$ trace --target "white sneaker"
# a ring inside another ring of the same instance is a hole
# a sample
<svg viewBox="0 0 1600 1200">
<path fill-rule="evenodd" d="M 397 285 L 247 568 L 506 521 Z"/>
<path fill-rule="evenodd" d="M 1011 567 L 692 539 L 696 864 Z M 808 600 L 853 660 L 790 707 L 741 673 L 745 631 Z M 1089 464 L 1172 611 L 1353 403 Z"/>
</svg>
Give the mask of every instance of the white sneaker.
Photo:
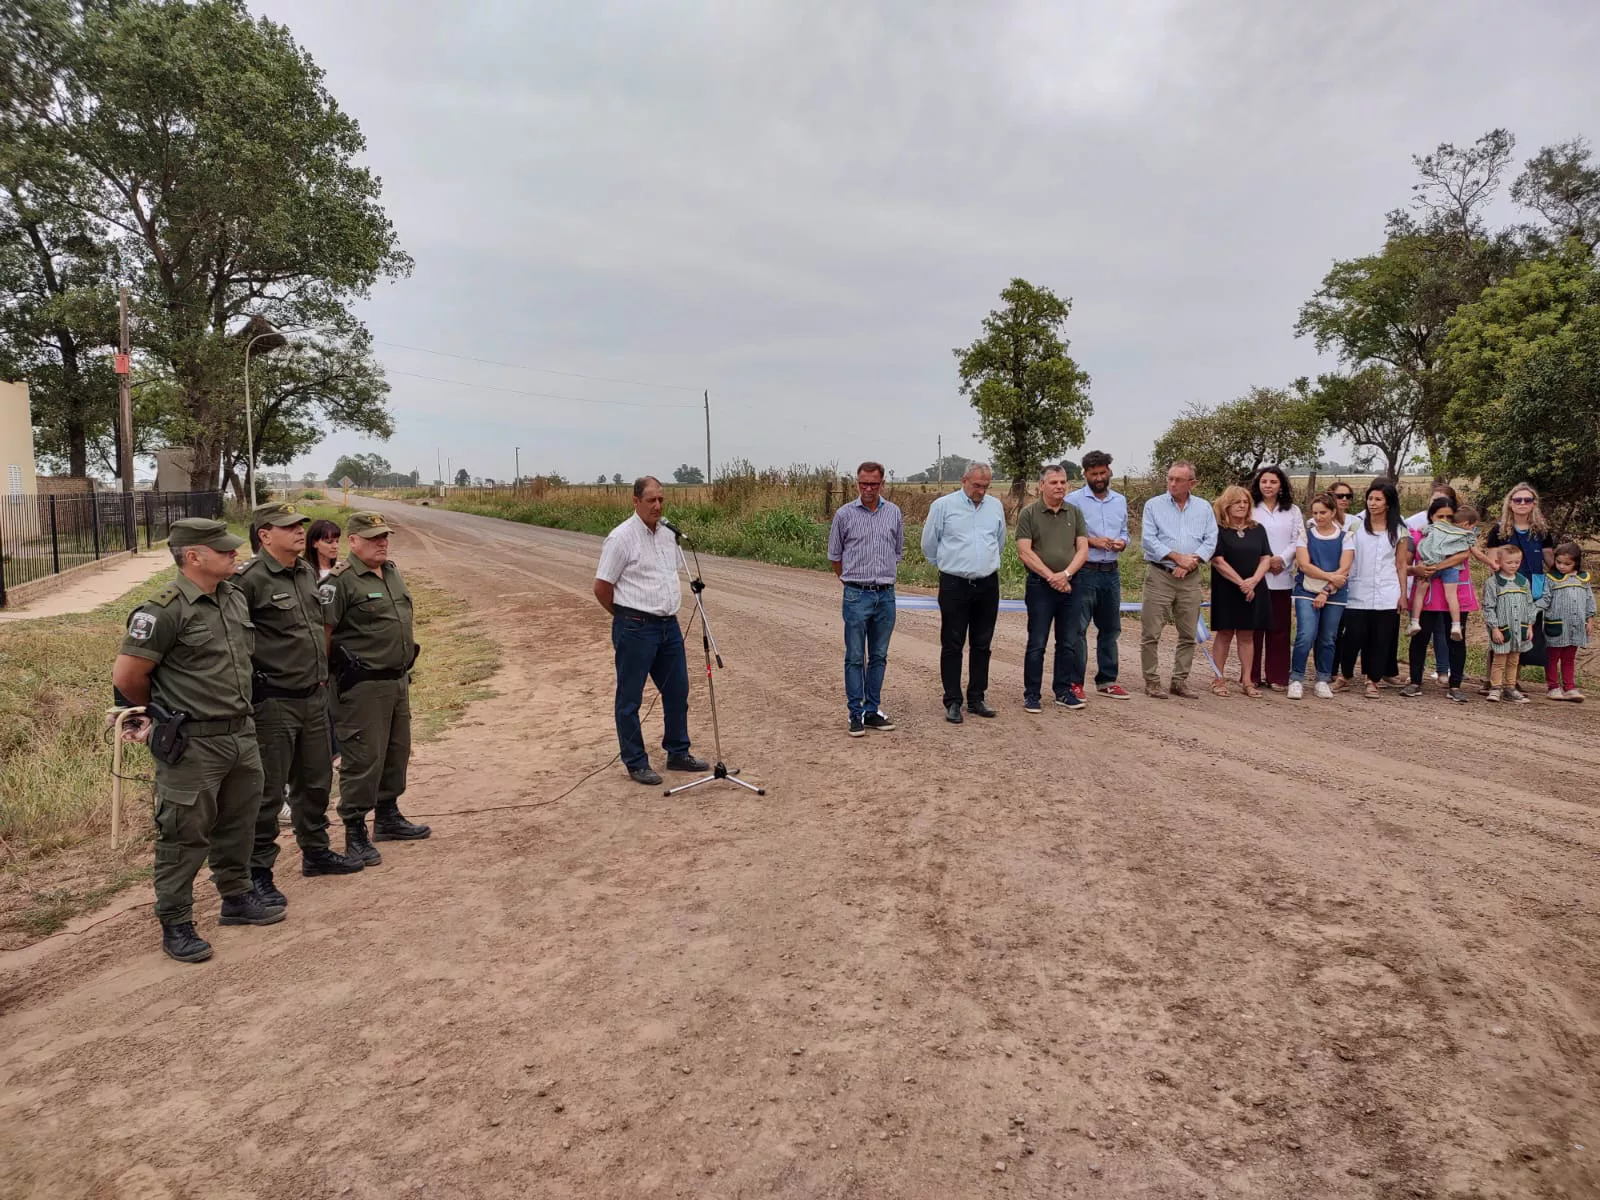
<svg viewBox="0 0 1600 1200">
<path fill-rule="evenodd" d="M 1491 688 L 1487 693 L 1485 698 L 1488 702 L 1499 703 L 1502 701 L 1502 690 L 1499 688 Z"/>
<path fill-rule="evenodd" d="M 1293 700 L 1297 700 L 1303 698 L 1303 685 L 1301 681 L 1292 681 L 1288 684 L 1287 691 L 1287 698 Z"/>
<path fill-rule="evenodd" d="M 1565 690 L 1564 699 L 1569 702 L 1582 703 L 1584 700 L 1584 696 L 1579 689 L 1574 688 Z"/>
<path fill-rule="evenodd" d="M 1569 695 L 1561 688 L 1552 688 L 1547 690 L 1547 699 L 1554 701 L 1566 701 Z"/>
<path fill-rule="evenodd" d="M 1421 632 L 1421 624 L 1419 620 L 1413 618 L 1410 622 L 1408 629 L 1408 634 L 1413 636 Z"/>
<path fill-rule="evenodd" d="M 1317 698 L 1326 699 L 1332 699 L 1334 694 L 1330 685 L 1328 682 L 1319 681 L 1314 684 L 1314 694 Z"/>
</svg>

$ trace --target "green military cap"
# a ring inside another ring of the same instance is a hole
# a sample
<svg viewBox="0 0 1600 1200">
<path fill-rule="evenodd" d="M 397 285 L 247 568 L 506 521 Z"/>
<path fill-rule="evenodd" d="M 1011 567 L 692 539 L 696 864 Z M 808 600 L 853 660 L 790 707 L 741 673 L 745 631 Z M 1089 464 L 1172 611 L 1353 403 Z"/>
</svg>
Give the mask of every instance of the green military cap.
<svg viewBox="0 0 1600 1200">
<path fill-rule="evenodd" d="M 264 526 L 286 527 L 310 522 L 311 518 L 301 513 L 293 503 L 283 502 L 272 502 L 256 506 L 252 511 L 251 528 L 258 529 Z"/>
<path fill-rule="evenodd" d="M 220 552 L 235 550 L 245 543 L 243 539 L 230 533 L 224 521 L 195 517 L 189 517 L 173 521 L 169 533 L 169 545 L 174 549 L 192 546 L 204 546 Z"/>
<path fill-rule="evenodd" d="M 387 524 L 381 514 L 371 511 L 358 511 L 349 518 L 346 527 L 346 532 L 351 536 L 366 538 L 373 538 L 394 532 Z"/>
</svg>

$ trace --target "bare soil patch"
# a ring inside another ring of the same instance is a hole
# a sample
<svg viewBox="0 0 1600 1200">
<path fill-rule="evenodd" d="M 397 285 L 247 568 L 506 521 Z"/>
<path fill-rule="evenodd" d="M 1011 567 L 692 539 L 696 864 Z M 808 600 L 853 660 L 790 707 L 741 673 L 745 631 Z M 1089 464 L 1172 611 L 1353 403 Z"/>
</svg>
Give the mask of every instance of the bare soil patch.
<svg viewBox="0 0 1600 1200">
<path fill-rule="evenodd" d="M 384 866 L 347 879 L 286 880 L 290 920 L 269 929 L 216 929 L 214 896 L 200 910 L 217 957 L 199 969 L 163 960 L 148 911 L 125 913 L 26 963 L 0 955 L 0 1197 L 557 1197 L 742 1196 L 1582 1197 L 1600 1194 L 1600 989 L 1596 705 L 1452 708 L 1439 699 L 1092 701 L 1086 714 L 1020 711 L 1021 621 L 1002 617 L 991 698 L 1001 717 L 947 727 L 939 705 L 937 615 L 901 614 L 885 697 L 899 730 L 854 741 L 844 735 L 839 597 L 830 577 L 742 562 L 707 561 L 711 612 L 728 668 L 718 679 L 729 759 L 769 788 L 764 800 L 716 786 L 670 801 L 612 768 L 556 799 L 613 753 L 609 628 L 590 597 L 595 538 L 388 504 L 403 525 L 395 552 L 463 596 L 502 649 L 496 693 L 417 755 L 406 811 L 435 825 L 428 843 L 384 846 Z M 697 750 L 710 752 L 702 683 L 690 713 Z M 1124 681 L 1137 681 L 1135 630 L 1123 638 Z"/>
</svg>

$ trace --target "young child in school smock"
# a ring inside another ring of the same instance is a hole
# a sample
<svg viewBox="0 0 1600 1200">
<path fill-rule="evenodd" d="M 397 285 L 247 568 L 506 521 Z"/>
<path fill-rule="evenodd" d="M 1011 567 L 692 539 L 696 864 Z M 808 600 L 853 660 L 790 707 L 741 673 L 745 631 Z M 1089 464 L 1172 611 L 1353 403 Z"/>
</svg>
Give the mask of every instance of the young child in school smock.
<svg viewBox="0 0 1600 1200">
<path fill-rule="evenodd" d="M 1476 510 L 1466 504 L 1455 509 L 1454 521 L 1441 518 L 1431 521 L 1417 548 L 1417 556 L 1425 564 L 1433 566 L 1455 555 L 1469 551 L 1476 544 L 1478 516 Z M 1463 637 L 1458 583 L 1468 577 L 1469 567 L 1464 563 L 1459 566 L 1440 570 L 1435 577 L 1441 581 L 1450 619 L 1449 639 L 1459 642 Z M 1421 632 L 1421 616 L 1429 590 L 1425 585 L 1413 589 L 1409 634 L 1415 635 Z"/>
<path fill-rule="evenodd" d="M 1503 698 L 1514 703 L 1527 703 L 1528 699 L 1518 688 L 1518 672 L 1521 654 L 1532 647 L 1532 627 L 1537 607 L 1528 578 L 1521 573 L 1522 551 L 1516 545 L 1507 543 L 1494 552 L 1498 569 L 1483 585 L 1482 608 L 1490 637 L 1489 702 L 1500 702 Z"/>
<path fill-rule="evenodd" d="M 1580 702 L 1585 698 L 1576 685 L 1575 666 L 1577 651 L 1588 644 L 1591 620 L 1596 616 L 1596 604 L 1591 585 L 1591 575 L 1582 569 L 1582 551 L 1576 543 L 1568 541 L 1557 546 L 1554 552 L 1554 567 L 1546 576 L 1544 593 L 1536 604 L 1543 613 L 1547 650 L 1547 698 L 1558 701 Z"/>
</svg>

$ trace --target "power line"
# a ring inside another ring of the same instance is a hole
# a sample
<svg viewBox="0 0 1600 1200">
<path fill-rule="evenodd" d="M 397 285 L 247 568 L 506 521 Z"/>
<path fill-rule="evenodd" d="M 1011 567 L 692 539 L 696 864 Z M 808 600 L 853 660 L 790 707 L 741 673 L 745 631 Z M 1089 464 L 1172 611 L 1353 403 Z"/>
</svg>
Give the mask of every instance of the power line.
<svg viewBox="0 0 1600 1200">
<path fill-rule="evenodd" d="M 616 400 L 607 400 L 551 394 L 463 381 L 385 368 L 387 374 L 403 376 L 416 379 L 443 383 L 463 387 L 494 391 L 530 397 L 554 399 L 571 402 L 652 409 L 690 409 L 698 411 L 702 406 L 694 404 L 655 404 Z"/>
<path fill-rule="evenodd" d="M 572 378 L 637 386 L 697 392 L 700 388 L 683 385 L 605 377 L 512 363 L 374 339 L 374 343 L 393 348 L 507 368 L 537 372 Z"/>
</svg>

